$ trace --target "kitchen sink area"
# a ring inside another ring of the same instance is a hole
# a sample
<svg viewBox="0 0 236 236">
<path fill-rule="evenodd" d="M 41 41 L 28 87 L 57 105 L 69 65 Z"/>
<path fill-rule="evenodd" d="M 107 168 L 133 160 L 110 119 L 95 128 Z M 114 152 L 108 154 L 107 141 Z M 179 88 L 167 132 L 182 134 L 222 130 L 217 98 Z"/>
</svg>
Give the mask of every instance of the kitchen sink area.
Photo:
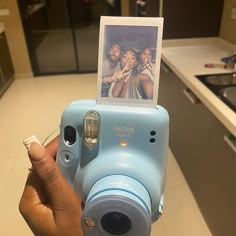
<svg viewBox="0 0 236 236">
<path fill-rule="evenodd" d="M 220 39 L 211 39 L 179 40 L 165 41 L 162 51 L 162 63 L 160 79 L 159 102 L 162 105 L 168 110 L 170 117 L 170 147 L 188 183 L 205 220 L 213 236 L 221 236 L 223 235 L 232 236 L 236 235 L 235 221 L 236 215 L 236 207 L 235 203 L 236 195 L 235 187 L 236 173 L 236 83 L 236 70 L 225 68 L 222 59 L 231 56 L 236 50 L 236 45 L 232 45 Z M 206 67 L 208 63 L 218 66 L 212 68 Z"/>
<path fill-rule="evenodd" d="M 196 77 L 208 88 L 219 98 L 226 104 L 235 112 L 236 112 L 236 72 L 232 73 L 223 74 L 203 75 L 197 75 Z"/>
</svg>

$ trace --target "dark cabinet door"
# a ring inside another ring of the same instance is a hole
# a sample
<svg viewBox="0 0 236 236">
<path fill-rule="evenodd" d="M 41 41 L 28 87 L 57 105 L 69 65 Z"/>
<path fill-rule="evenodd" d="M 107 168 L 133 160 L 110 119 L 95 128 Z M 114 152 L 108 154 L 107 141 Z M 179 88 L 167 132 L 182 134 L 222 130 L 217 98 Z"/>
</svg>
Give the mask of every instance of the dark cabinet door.
<svg viewBox="0 0 236 236">
<path fill-rule="evenodd" d="M 224 235 L 231 236 L 236 236 L 236 231 L 235 223 L 236 215 L 236 158 L 236 154 L 223 139 L 228 138 L 229 132 L 216 118 L 194 95 L 176 75 L 172 71 L 167 68 L 162 66 L 159 90 L 159 98 L 158 103 L 168 110 L 170 117 L 170 147 L 189 185 L 205 220 L 214 236 L 220 236 Z M 191 98 L 191 103 L 186 95 Z"/>
<path fill-rule="evenodd" d="M 164 19 L 163 39 L 167 39 L 182 38 L 205 37 L 214 37 L 219 36 L 220 27 L 222 14 L 224 5 L 224 0 L 199 0 L 195 1 L 191 0 L 166 0 L 162 1 L 156 0 L 150 0 L 142 1 L 129 0 L 129 12 L 130 16 L 137 16 L 156 17 L 160 16 L 160 11 Z M 140 3 L 140 2 L 144 3 L 144 5 Z"/>
<path fill-rule="evenodd" d="M 97 70 L 98 62 L 99 27 L 100 15 L 120 15 L 120 8 L 117 3 L 117 8 L 112 7 L 106 0 L 93 1 L 65 0 L 52 0 L 48 1 L 42 0 L 28 2 L 25 0 L 18 0 L 18 2 L 24 29 L 31 62 L 34 75 L 62 74 L 69 73 L 81 73 L 94 72 Z"/>
<path fill-rule="evenodd" d="M 0 72 L 2 79 L 2 81 L 7 82 L 7 81 L 12 79 L 14 72 L 14 71 L 12 63 L 11 57 L 8 46 L 6 38 L 5 33 L 1 33 L 3 34 L 0 34 L 0 68 L 1 66 Z"/>
<path fill-rule="evenodd" d="M 202 37 L 207 37 L 218 36 L 219 34 L 221 19 L 223 8 L 224 0 L 199 0 L 195 1 L 191 0 L 164 0 L 163 3 L 164 30 L 163 35 L 164 39 L 179 38 Z"/>
</svg>

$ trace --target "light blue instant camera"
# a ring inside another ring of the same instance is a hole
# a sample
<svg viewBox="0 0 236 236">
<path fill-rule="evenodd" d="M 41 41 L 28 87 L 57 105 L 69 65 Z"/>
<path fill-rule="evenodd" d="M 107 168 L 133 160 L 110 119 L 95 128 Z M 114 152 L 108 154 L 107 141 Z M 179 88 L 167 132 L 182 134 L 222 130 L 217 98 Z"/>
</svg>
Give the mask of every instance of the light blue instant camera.
<svg viewBox="0 0 236 236">
<path fill-rule="evenodd" d="M 122 106 L 104 105 L 98 105 L 95 100 L 78 100 L 68 105 L 65 109 L 62 116 L 60 141 L 57 156 L 57 162 L 63 174 L 68 181 L 85 203 L 81 220 L 82 227 L 86 236 L 111 236 L 115 235 L 130 236 L 150 236 L 151 224 L 161 216 L 162 211 L 166 172 L 169 128 L 169 119 L 167 111 L 159 105 L 157 108 L 142 108 Z"/>
</svg>

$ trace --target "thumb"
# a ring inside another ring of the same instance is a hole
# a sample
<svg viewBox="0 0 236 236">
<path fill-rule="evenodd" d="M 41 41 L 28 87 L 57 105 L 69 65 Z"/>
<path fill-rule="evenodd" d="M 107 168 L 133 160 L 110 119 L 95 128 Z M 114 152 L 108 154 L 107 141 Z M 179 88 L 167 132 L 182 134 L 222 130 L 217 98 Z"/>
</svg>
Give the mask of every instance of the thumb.
<svg viewBox="0 0 236 236">
<path fill-rule="evenodd" d="M 29 157 L 32 164 L 34 170 L 37 174 L 40 180 L 41 180 L 46 192 L 48 193 L 48 197 L 55 200 L 60 196 L 63 188 L 67 187 L 67 183 L 63 177 L 57 165 L 52 156 L 51 157 L 47 151 L 46 151 L 44 147 L 37 143 L 33 142 L 30 146 L 29 151 Z"/>
</svg>

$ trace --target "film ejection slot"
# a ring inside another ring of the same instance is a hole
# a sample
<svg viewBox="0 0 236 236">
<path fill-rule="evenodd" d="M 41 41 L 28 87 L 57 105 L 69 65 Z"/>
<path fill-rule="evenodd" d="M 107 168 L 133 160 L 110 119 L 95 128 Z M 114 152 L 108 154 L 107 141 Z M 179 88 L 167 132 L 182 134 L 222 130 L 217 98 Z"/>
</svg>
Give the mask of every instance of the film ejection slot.
<svg viewBox="0 0 236 236">
<path fill-rule="evenodd" d="M 99 114 L 95 111 L 89 111 L 85 116 L 83 126 L 84 124 L 84 142 L 90 147 L 91 147 L 95 146 L 98 142 L 99 127 L 100 123 L 100 118 Z"/>
</svg>

